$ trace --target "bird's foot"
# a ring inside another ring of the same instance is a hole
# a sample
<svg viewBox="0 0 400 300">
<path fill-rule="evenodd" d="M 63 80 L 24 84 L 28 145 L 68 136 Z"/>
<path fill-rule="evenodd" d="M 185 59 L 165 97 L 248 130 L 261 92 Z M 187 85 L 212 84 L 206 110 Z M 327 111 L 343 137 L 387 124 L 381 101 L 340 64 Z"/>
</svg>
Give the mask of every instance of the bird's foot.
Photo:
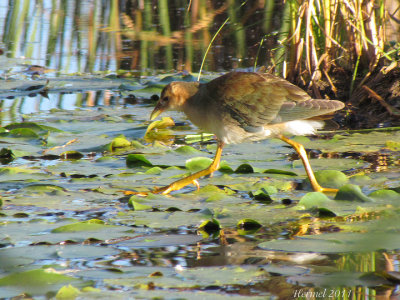
<svg viewBox="0 0 400 300">
<path fill-rule="evenodd" d="M 317 192 L 328 193 L 337 193 L 338 191 L 338 189 L 332 188 L 324 188 L 322 187 L 318 184 L 317 186 L 313 185 L 313 190 Z"/>
<path fill-rule="evenodd" d="M 152 191 L 151 192 L 155 194 L 159 194 L 166 195 L 173 191 L 179 190 L 190 184 L 191 184 L 195 185 L 197 190 L 201 189 L 200 188 L 200 186 L 197 180 L 193 180 L 188 177 L 187 177 L 176 181 L 167 186 L 159 188 L 156 188 Z"/>
<path fill-rule="evenodd" d="M 326 193 L 337 193 L 338 191 L 338 189 L 332 188 L 321 188 L 321 192 Z"/>
<path fill-rule="evenodd" d="M 124 195 L 128 196 L 133 195 L 143 196 L 147 196 L 149 193 L 150 192 L 145 192 L 129 191 L 123 191 Z"/>
<path fill-rule="evenodd" d="M 147 192 L 127 191 L 123 191 L 124 194 L 127 195 L 147 196 L 151 193 L 155 194 L 159 194 L 166 195 L 173 191 L 179 190 L 188 185 L 191 184 L 195 185 L 196 189 L 199 190 L 200 186 L 197 180 L 193 180 L 186 178 L 182 179 L 174 182 L 167 186 L 162 187 L 158 188 L 155 188 L 151 191 Z"/>
</svg>

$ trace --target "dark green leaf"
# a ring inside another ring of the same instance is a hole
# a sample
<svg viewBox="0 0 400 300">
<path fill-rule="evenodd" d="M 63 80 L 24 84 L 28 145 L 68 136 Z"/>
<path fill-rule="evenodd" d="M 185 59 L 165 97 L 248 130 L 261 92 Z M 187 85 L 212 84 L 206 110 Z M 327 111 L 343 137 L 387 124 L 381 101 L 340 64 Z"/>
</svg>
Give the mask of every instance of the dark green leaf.
<svg viewBox="0 0 400 300">
<path fill-rule="evenodd" d="M 254 173 L 253 167 L 251 165 L 247 164 L 241 164 L 235 171 L 235 173 L 244 174 Z"/>
<path fill-rule="evenodd" d="M 80 152 L 71 150 L 72 151 L 66 151 L 61 153 L 60 156 L 63 159 L 80 159 L 84 157 L 85 156 L 81 153 Z"/>
<path fill-rule="evenodd" d="M 32 138 L 34 139 L 39 138 L 39 136 L 36 132 L 29 128 L 18 128 L 10 130 L 10 134 L 16 137 Z"/>
<path fill-rule="evenodd" d="M 198 230 L 202 230 L 208 233 L 211 233 L 219 231 L 221 228 L 219 222 L 215 219 L 211 219 L 213 220 L 207 220 L 201 223 L 198 228 L 200 229 Z"/>
<path fill-rule="evenodd" d="M 289 171 L 282 170 L 276 169 L 268 169 L 263 172 L 263 173 L 274 174 L 286 175 L 291 176 L 297 176 L 297 174 L 293 172 Z"/>
<path fill-rule="evenodd" d="M 152 163 L 148 160 L 146 159 L 144 155 L 140 154 L 129 154 L 126 159 L 126 165 L 131 168 L 145 166 L 152 166 Z"/>
<path fill-rule="evenodd" d="M 262 227 L 262 225 L 258 222 L 252 219 L 246 218 L 241 220 L 237 223 L 237 228 L 239 228 L 247 231 L 249 230 L 258 229 Z"/>
<path fill-rule="evenodd" d="M 337 200 L 357 201 L 358 202 L 370 202 L 374 201 L 370 198 L 369 198 L 364 194 L 362 192 L 359 186 L 351 184 L 347 184 L 343 186 L 342 186 L 337 193 L 334 199 Z"/>
</svg>

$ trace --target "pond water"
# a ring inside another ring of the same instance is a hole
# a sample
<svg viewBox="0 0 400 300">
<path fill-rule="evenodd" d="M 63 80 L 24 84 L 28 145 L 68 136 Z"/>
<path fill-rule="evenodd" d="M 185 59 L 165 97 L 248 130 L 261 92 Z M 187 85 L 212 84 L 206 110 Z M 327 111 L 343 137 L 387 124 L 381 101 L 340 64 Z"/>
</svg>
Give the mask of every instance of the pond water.
<svg viewBox="0 0 400 300">
<path fill-rule="evenodd" d="M 269 63 L 268 49 L 275 37 L 265 34 L 265 1 L 254 1 L 232 9 L 231 1 L 193 1 L 190 15 L 182 1 L 21 1 L 0 4 L 0 104 L 0 191 L 2 206 L 0 212 L 0 297 L 32 296 L 42 300 L 50 297 L 133 299 L 307 299 L 311 298 L 352 299 L 398 296 L 400 231 L 399 128 L 353 131 L 324 131 L 313 137 L 294 137 L 310 151 L 312 165 L 322 185 L 341 188 L 337 196 L 311 192 L 302 165 L 292 149 L 273 139 L 251 144 L 229 145 L 224 149 L 222 168 L 211 178 L 200 179 L 200 191 L 190 186 L 169 196 L 155 195 L 144 197 L 129 195 L 123 191 L 146 190 L 167 184 L 209 162 L 217 148 L 211 135 L 202 135 L 181 113 L 168 114 L 174 121 L 166 119 L 156 125 L 156 130 L 147 133 L 149 115 L 163 86 L 173 80 L 195 80 L 206 49 L 214 34 L 229 16 L 229 21 L 207 57 L 201 80 L 206 81 L 234 68 L 249 69 Z"/>
</svg>

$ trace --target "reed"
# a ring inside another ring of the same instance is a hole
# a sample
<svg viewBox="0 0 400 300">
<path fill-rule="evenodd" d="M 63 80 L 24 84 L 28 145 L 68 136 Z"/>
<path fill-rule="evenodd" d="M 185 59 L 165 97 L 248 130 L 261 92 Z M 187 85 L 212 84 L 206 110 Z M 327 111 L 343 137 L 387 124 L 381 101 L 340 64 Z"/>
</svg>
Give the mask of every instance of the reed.
<svg viewBox="0 0 400 300">
<path fill-rule="evenodd" d="M 332 86 L 332 90 L 336 90 L 329 76 L 329 72 L 334 65 L 343 67 L 349 70 L 354 70 L 350 89 L 353 89 L 356 81 L 360 76 L 368 77 L 378 65 L 382 56 L 392 61 L 391 52 L 384 52 L 385 38 L 385 1 L 338 0 L 306 0 L 300 2 L 296 0 L 288 0 L 285 5 L 278 41 L 286 47 L 278 49 L 275 54 L 276 71 L 291 80 L 300 76 L 312 89 L 314 82 L 325 76 Z"/>
<path fill-rule="evenodd" d="M 18 48 L 38 34 L 43 34 L 42 40 L 48 40 L 39 47 L 48 48 L 40 53 L 47 53 L 45 65 L 57 68 L 66 67 L 68 60 L 60 49 L 70 49 L 70 56 L 76 56 L 77 70 L 91 72 L 98 68 L 109 69 L 112 64 L 102 57 L 112 57 L 120 69 L 122 56 L 126 60 L 131 57 L 131 68 L 145 71 L 158 69 L 195 71 L 207 69 L 212 71 L 265 66 L 271 71 L 294 82 L 303 84 L 318 93 L 315 85 L 321 78 L 327 80 L 336 92 L 335 81 L 330 78 L 333 70 L 339 67 L 352 74 L 349 86 L 350 93 L 377 68 L 388 62 L 398 59 L 399 47 L 387 44 L 386 31 L 389 15 L 396 12 L 387 8 L 389 0 L 277 0 L 249 1 L 230 0 L 224 2 L 211 0 L 131 1 L 129 10 L 124 11 L 125 6 L 119 1 L 91 1 L 89 13 L 79 1 L 55 1 L 51 1 L 49 27 L 45 33 L 38 33 L 40 23 L 25 22 L 33 7 L 28 0 L 18 0 L 10 7 L 4 27 L 3 42 L 8 45 L 9 55 L 30 57 L 39 52 L 32 43 L 22 51 Z M 75 51 L 67 41 L 74 41 L 78 48 L 83 48 L 88 51 Z M 76 29 L 67 36 L 64 31 L 72 30 L 68 25 L 72 20 Z M 75 8 L 72 18 L 68 11 L 71 6 Z"/>
<path fill-rule="evenodd" d="M 171 36 L 171 31 L 168 6 L 168 1 L 166 0 L 159 0 L 158 3 L 160 22 L 162 29 L 163 35 L 168 38 Z M 173 69 L 173 55 L 172 46 L 171 44 L 167 44 L 166 46 L 165 44 L 165 60 L 166 68 L 169 70 Z"/>
</svg>

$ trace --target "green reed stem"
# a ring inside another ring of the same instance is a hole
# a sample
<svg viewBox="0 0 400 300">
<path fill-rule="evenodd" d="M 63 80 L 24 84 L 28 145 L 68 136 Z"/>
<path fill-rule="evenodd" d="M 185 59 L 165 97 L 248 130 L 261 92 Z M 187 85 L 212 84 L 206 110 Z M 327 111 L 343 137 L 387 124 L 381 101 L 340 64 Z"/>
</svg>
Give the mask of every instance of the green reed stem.
<svg viewBox="0 0 400 300">
<path fill-rule="evenodd" d="M 216 37 L 228 21 L 230 19 L 229 16 L 219 28 L 215 34 L 214 35 L 208 46 L 204 55 L 203 58 L 200 68 L 197 80 L 198 82 L 200 79 L 202 70 L 208 53 Z"/>
</svg>

